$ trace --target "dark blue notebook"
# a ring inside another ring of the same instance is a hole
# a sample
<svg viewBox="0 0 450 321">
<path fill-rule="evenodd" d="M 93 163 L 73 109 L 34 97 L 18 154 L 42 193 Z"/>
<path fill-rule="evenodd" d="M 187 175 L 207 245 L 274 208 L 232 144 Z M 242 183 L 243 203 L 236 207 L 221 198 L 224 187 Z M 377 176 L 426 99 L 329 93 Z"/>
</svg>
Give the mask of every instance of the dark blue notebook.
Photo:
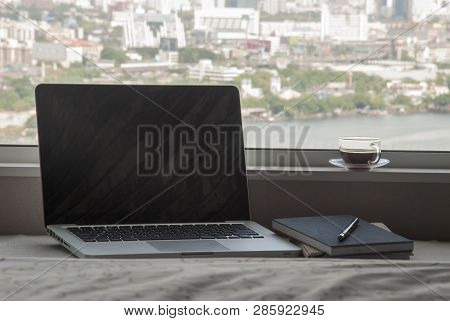
<svg viewBox="0 0 450 321">
<path fill-rule="evenodd" d="M 319 216 L 276 219 L 272 221 L 272 225 L 275 230 L 296 240 L 314 247 L 326 253 L 331 256 L 364 254 L 384 252 L 411 252 L 414 246 L 412 241 L 401 236 L 376 226 L 360 219 L 358 226 L 345 240 L 341 242 L 337 239 L 338 235 L 342 232 L 355 217 L 348 215 L 339 215 L 335 216 L 327 216 L 323 217 Z"/>
</svg>

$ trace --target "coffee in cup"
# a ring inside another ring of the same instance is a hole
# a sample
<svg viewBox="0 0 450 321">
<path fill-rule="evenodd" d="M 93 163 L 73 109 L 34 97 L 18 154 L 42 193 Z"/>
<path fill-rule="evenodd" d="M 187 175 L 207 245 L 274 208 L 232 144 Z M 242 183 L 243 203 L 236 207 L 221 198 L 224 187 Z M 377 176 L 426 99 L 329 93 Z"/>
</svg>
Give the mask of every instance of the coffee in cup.
<svg viewBox="0 0 450 321">
<path fill-rule="evenodd" d="M 341 157 L 345 164 L 352 166 L 364 166 L 364 165 L 368 166 L 376 164 L 380 160 L 381 156 L 381 141 L 379 138 L 369 137 L 343 137 L 339 139 L 340 145 L 339 149 Z"/>
</svg>

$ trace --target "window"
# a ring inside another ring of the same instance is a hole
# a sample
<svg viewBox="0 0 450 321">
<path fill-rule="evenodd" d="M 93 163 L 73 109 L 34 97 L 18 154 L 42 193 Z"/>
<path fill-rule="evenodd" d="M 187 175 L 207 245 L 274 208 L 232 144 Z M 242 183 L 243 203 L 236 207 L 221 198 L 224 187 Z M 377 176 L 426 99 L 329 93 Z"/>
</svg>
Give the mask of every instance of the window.
<svg viewBox="0 0 450 321">
<path fill-rule="evenodd" d="M 23 0 L 4 3 L 0 11 L 0 144 L 37 144 L 36 120 L 34 108 L 34 86 L 42 82 L 83 83 L 168 84 L 228 83 L 237 85 L 241 90 L 247 147 L 326 149 L 337 148 L 337 137 L 349 135 L 380 136 L 385 150 L 450 151 L 450 37 L 450 6 L 444 1 L 376 1 L 372 0 L 354 1 L 284 0 L 222 1 L 222 7 L 215 7 L 215 1 L 153 1 Z"/>
</svg>

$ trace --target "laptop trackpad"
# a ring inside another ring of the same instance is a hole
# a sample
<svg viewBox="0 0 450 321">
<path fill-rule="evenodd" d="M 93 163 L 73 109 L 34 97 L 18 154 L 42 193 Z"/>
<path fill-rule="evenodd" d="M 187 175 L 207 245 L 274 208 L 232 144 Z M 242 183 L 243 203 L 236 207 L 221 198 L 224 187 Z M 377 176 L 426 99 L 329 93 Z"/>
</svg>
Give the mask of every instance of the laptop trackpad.
<svg viewBox="0 0 450 321">
<path fill-rule="evenodd" d="M 197 252 L 210 252 L 225 251 L 229 250 L 229 249 L 217 242 L 212 240 L 187 240 L 183 241 L 153 241 L 148 243 L 159 251 L 162 252 Z"/>
</svg>

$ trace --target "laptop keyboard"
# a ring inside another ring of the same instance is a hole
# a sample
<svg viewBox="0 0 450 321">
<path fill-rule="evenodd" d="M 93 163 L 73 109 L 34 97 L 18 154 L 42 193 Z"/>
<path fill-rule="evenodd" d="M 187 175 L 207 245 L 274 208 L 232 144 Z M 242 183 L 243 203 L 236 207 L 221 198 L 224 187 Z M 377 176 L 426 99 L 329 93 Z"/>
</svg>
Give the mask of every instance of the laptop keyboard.
<svg viewBox="0 0 450 321">
<path fill-rule="evenodd" d="M 104 242 L 139 241 L 162 240 L 176 240 L 199 239 L 252 239 L 263 238 L 263 236 L 242 224 L 185 224 L 181 225 L 148 225 L 106 226 L 82 227 L 70 227 L 66 229 L 85 242 Z"/>
</svg>

